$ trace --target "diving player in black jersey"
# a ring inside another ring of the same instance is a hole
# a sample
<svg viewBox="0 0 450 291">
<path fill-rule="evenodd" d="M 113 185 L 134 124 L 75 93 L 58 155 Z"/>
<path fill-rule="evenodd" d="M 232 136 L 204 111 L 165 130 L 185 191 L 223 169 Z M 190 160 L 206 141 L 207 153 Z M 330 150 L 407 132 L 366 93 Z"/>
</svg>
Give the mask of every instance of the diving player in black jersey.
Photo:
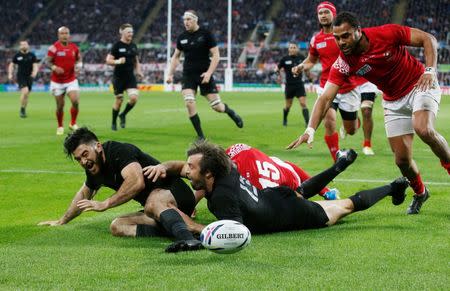
<svg viewBox="0 0 450 291">
<path fill-rule="evenodd" d="M 11 82 L 13 79 L 13 75 L 14 67 L 18 66 L 17 75 L 17 83 L 19 88 L 21 92 L 20 101 L 21 105 L 20 110 L 20 117 L 23 118 L 27 117 L 26 111 L 26 107 L 28 103 L 29 92 L 30 93 L 32 89 L 33 80 L 36 76 L 39 68 L 38 61 L 34 53 L 29 51 L 29 45 L 27 41 L 21 41 L 19 45 L 19 51 L 13 58 L 11 62 L 8 67 L 8 78 Z"/>
<path fill-rule="evenodd" d="M 85 170 L 86 180 L 76 194 L 64 215 L 58 220 L 41 222 L 40 225 L 48 225 L 53 226 L 62 225 L 67 223 L 85 211 L 92 211 L 101 212 L 132 200 L 136 201 L 144 207 L 144 211 L 129 214 L 116 218 L 111 224 L 111 231 L 114 236 L 127 236 L 131 237 L 171 235 L 177 240 L 187 241 L 189 245 L 182 250 L 193 250 L 201 248 L 201 243 L 194 238 L 178 212 L 191 214 L 195 205 L 194 195 L 188 185 L 178 177 L 170 177 L 154 182 L 144 178 L 142 168 L 151 165 L 156 165 L 160 162 L 142 151 L 134 145 L 112 141 L 100 143 L 94 133 L 85 128 L 80 128 L 67 136 L 64 143 L 65 152 L 69 157 L 73 157 Z M 92 200 L 102 185 L 117 191 L 111 196 L 103 201 Z"/>
<path fill-rule="evenodd" d="M 223 149 L 216 145 L 205 142 L 198 142 L 189 149 L 187 162 L 179 161 L 172 161 L 144 168 L 144 175 L 152 181 L 156 181 L 160 178 L 175 177 L 188 177 L 194 190 L 205 190 L 208 208 L 219 220 L 224 219 L 234 220 L 242 223 L 248 227 L 252 233 L 265 233 L 294 230 L 318 228 L 334 225 L 338 220 L 351 213 L 367 209 L 386 196 L 392 196 L 392 204 L 397 205 L 403 203 L 408 182 L 404 177 L 400 178 L 387 185 L 372 189 L 361 191 L 346 199 L 337 200 L 311 201 L 301 198 L 298 194 L 316 193 L 353 162 L 356 158 L 356 153 L 350 150 L 338 157 L 336 163 L 328 169 L 309 179 L 300 185 L 298 192 L 286 187 L 276 187 L 259 190 L 240 175 Z M 204 226 L 193 221 L 186 215 L 182 215 L 190 230 L 196 233 L 200 233 Z M 175 242 L 171 247 L 176 250 L 184 245 L 182 242 Z"/>
<path fill-rule="evenodd" d="M 120 126 L 125 129 L 126 123 L 126 115 L 135 105 L 138 99 L 139 92 L 137 88 L 137 83 L 134 71 L 136 69 L 136 74 L 139 78 L 143 78 L 139 61 L 137 47 L 132 41 L 133 35 L 133 28 L 131 24 L 122 24 L 119 31 L 121 36 L 120 41 L 114 44 L 110 52 L 106 58 L 106 63 L 109 65 L 115 66 L 113 76 L 113 83 L 115 99 L 112 111 L 112 122 L 111 129 L 115 131 L 117 130 L 117 117 L 120 117 Z M 129 98 L 129 100 L 124 110 L 119 114 L 120 109 L 123 102 L 123 94 L 126 90 Z"/>
<path fill-rule="evenodd" d="M 240 116 L 235 113 L 228 105 L 222 102 L 214 79 L 213 74 L 219 62 L 220 56 L 216 41 L 210 32 L 198 26 L 198 17 L 195 11 L 189 10 L 184 13 L 183 19 L 186 31 L 181 34 L 177 40 L 177 46 L 172 57 L 167 79 L 167 83 L 172 83 L 175 70 L 179 63 L 181 53 L 184 53 L 185 60 L 183 66 L 182 92 L 189 117 L 200 140 L 205 138 L 197 111 L 195 97 L 198 87 L 200 87 L 200 93 L 207 98 L 212 109 L 221 113 L 226 112 L 239 128 L 243 128 L 243 122 Z"/>
<path fill-rule="evenodd" d="M 293 98 L 295 97 L 299 99 L 299 102 L 302 109 L 302 113 L 306 124 L 307 125 L 309 121 L 309 111 L 307 107 L 306 100 L 306 94 L 304 84 L 302 79 L 302 75 L 294 76 L 292 72 L 292 68 L 303 62 L 304 58 L 300 55 L 298 45 L 294 42 L 290 42 L 288 49 L 288 56 L 283 57 L 279 62 L 276 71 L 278 74 L 282 69 L 285 74 L 285 107 L 283 110 L 283 126 L 287 126 L 287 118 L 291 107 L 293 102 Z M 281 80 L 281 74 L 280 76 L 280 82 Z"/>
</svg>

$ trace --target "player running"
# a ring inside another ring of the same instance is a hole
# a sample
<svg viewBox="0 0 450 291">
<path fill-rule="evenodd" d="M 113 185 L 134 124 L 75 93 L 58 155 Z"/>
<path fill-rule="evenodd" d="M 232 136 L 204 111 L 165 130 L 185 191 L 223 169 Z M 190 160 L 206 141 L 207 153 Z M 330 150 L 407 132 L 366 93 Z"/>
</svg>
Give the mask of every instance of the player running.
<svg viewBox="0 0 450 291">
<path fill-rule="evenodd" d="M 34 53 L 29 51 L 29 45 L 27 41 L 20 41 L 19 46 L 19 51 L 13 58 L 11 62 L 8 67 L 8 79 L 13 82 L 13 73 L 16 66 L 17 68 L 17 83 L 19 88 L 21 92 L 20 99 L 21 106 L 19 116 L 22 118 L 27 118 L 26 109 L 28 102 L 29 95 L 32 89 L 33 81 L 37 74 L 39 69 L 39 62 Z"/>
<path fill-rule="evenodd" d="M 199 139 L 205 139 L 198 113 L 197 114 L 195 95 L 199 86 L 201 96 L 206 96 L 212 109 L 218 112 L 225 113 L 234 121 L 239 128 L 243 128 L 243 122 L 240 116 L 233 111 L 229 106 L 221 101 L 213 74 L 220 60 L 219 50 L 215 39 L 211 32 L 199 27 L 197 14 L 194 10 L 189 10 L 184 13 L 183 18 L 184 24 L 186 31 L 181 34 L 177 39 L 177 46 L 172 57 L 167 79 L 167 83 L 172 83 L 175 70 L 179 63 L 182 51 L 185 58 L 183 66 L 182 93 L 188 113 L 190 119 Z"/>
<path fill-rule="evenodd" d="M 48 66 L 52 71 L 51 76 L 50 90 L 55 97 L 56 103 L 56 114 L 58 126 L 56 133 L 58 135 L 63 135 L 64 133 L 63 121 L 64 111 L 64 96 L 67 94 L 72 104 L 70 111 L 71 115 L 71 120 L 68 129 L 75 130 L 79 128 L 76 122 L 79 109 L 79 84 L 75 74 L 81 70 L 82 66 L 82 59 L 78 48 L 75 44 L 70 42 L 70 31 L 68 27 L 63 26 L 58 29 L 58 39 L 48 50 L 46 62 Z"/>
<path fill-rule="evenodd" d="M 291 149 L 305 142 L 309 144 L 313 143 L 314 133 L 329 105 L 342 86 L 350 76 L 357 75 L 362 76 L 376 85 L 383 93 L 383 103 L 386 134 L 395 157 L 395 162 L 404 176 L 408 179 L 415 194 L 412 202 L 407 210 L 407 214 L 418 214 L 423 204 L 430 197 L 429 192 L 423 182 L 418 168 L 412 157 L 412 148 L 414 132 L 420 137 L 440 160 L 442 165 L 450 176 L 450 149 L 445 138 L 435 130 L 434 125 L 440 102 L 441 93 L 436 74 L 437 52 L 437 41 L 432 35 L 418 29 L 393 24 L 361 29 L 359 21 L 353 13 L 343 12 L 337 16 L 333 25 L 333 34 L 341 50 L 340 55 L 332 67 L 325 92 L 317 99 L 307 131 L 287 147 Z M 425 67 L 407 51 L 405 46 L 424 47 Z"/>
<path fill-rule="evenodd" d="M 339 109 L 343 122 L 344 133 L 353 135 L 359 127 L 359 120 L 357 114 L 361 104 L 360 94 L 357 87 L 367 81 L 361 78 L 352 77 L 342 87 L 326 113 L 324 124 L 325 130 L 325 134 L 324 138 L 333 159 L 336 157 L 336 153 L 339 149 L 339 136 L 336 130 L 336 114 Z M 302 71 L 311 69 L 320 59 L 322 66 L 322 72 L 320 82 L 320 88 L 318 95 L 322 94 L 326 82 L 329 76 L 329 72 L 332 65 L 339 55 L 339 49 L 332 34 L 332 22 L 336 15 L 336 7 L 330 2 L 322 2 L 317 7 L 317 14 L 320 26 L 322 27 L 321 31 L 312 38 L 310 42 L 309 54 L 305 60 L 299 65 L 293 68 L 293 73 L 299 75 Z"/>
<path fill-rule="evenodd" d="M 291 107 L 293 102 L 294 97 L 298 98 L 301 107 L 306 126 L 309 121 L 309 111 L 307 107 L 305 87 L 302 79 L 302 75 L 293 75 L 292 68 L 300 64 L 305 58 L 300 55 L 298 45 L 294 42 L 290 42 L 288 49 L 288 56 L 283 57 L 279 62 L 275 71 L 279 74 L 281 70 L 285 72 L 285 77 L 286 81 L 285 86 L 285 106 L 283 110 L 283 126 L 287 126 L 287 118 Z M 281 80 L 281 75 L 279 77 Z"/>
<path fill-rule="evenodd" d="M 232 166 L 232 162 L 223 149 L 218 146 L 204 142 L 200 142 L 193 145 L 187 152 L 187 161 L 174 161 L 166 162 L 156 166 L 146 167 L 144 174 L 150 179 L 171 176 L 188 178 L 194 190 L 202 190 L 206 191 L 207 206 L 217 219 L 228 219 L 240 222 L 247 226 L 252 233 L 267 233 L 293 230 L 321 228 L 333 225 L 339 220 L 349 214 L 367 209 L 385 197 L 392 196 L 392 203 L 397 206 L 405 200 L 405 190 L 408 186 L 406 179 L 400 178 L 385 186 L 359 192 L 347 199 L 327 201 L 317 201 L 313 202 L 302 198 L 298 194 L 317 192 L 321 189 L 355 160 L 356 155 L 348 151 L 348 155 L 340 156 L 332 167 L 302 183 L 299 189 L 299 193 L 285 186 L 260 190 L 255 187 Z M 194 222 L 186 215 L 182 215 L 190 230 L 195 233 L 200 233 L 205 226 Z M 173 252 L 183 250 L 190 242 L 179 241 L 172 244 L 168 249 Z"/>
<path fill-rule="evenodd" d="M 131 24 L 122 24 L 119 30 L 121 38 L 118 42 L 114 44 L 106 58 L 106 63 L 109 65 L 114 66 L 113 81 L 115 100 L 112 111 L 112 120 L 111 129 L 116 132 L 117 128 L 117 117 L 120 117 L 120 126 L 125 129 L 126 123 L 126 115 L 135 105 L 138 99 L 139 92 L 137 88 L 137 83 L 134 69 L 139 78 L 143 78 L 143 76 L 138 56 L 137 46 L 132 42 L 133 34 L 133 28 Z M 123 102 L 123 94 L 126 89 L 129 99 L 123 112 L 119 114 L 120 109 Z"/>
</svg>

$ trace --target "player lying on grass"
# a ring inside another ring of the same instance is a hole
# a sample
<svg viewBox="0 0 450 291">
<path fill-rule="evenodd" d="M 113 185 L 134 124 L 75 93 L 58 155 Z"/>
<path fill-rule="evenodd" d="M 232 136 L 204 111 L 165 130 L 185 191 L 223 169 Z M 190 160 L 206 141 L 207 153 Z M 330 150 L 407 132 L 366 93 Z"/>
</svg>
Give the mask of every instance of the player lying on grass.
<svg viewBox="0 0 450 291">
<path fill-rule="evenodd" d="M 202 190 L 206 191 L 207 206 L 217 219 L 231 219 L 245 224 L 252 233 L 265 233 L 294 230 L 320 228 L 333 225 L 340 219 L 351 213 L 367 209 L 386 196 L 392 196 L 392 203 L 397 206 L 405 200 L 405 189 L 409 186 L 406 178 L 400 178 L 387 185 L 376 188 L 358 192 L 347 199 L 314 202 L 304 199 L 299 195 L 318 192 L 356 159 L 356 153 L 351 150 L 340 156 L 332 167 L 309 179 L 300 185 L 297 192 L 285 186 L 276 187 L 259 190 L 238 173 L 231 160 L 224 150 L 218 146 L 207 142 L 197 142 L 187 152 L 187 161 L 170 161 L 154 166 L 144 168 L 144 176 L 153 181 L 170 177 L 185 177 L 190 179 L 192 187 L 196 190 Z M 181 214 L 192 233 L 200 233 L 205 226 L 192 221 L 186 214 Z M 190 247 L 190 242 L 181 240 L 173 243 L 167 251 L 176 252 Z"/>
<path fill-rule="evenodd" d="M 74 158 L 85 170 L 86 180 L 76 194 L 64 215 L 58 220 L 42 222 L 38 224 L 54 226 L 66 224 L 84 211 L 92 211 L 101 212 L 132 200 L 139 202 L 145 209 L 141 212 L 133 213 L 118 217 L 111 223 L 111 233 L 116 236 L 147 236 L 164 234 L 173 236 L 177 240 L 191 241 L 191 248 L 199 248 L 201 245 L 200 241 L 194 239 L 179 213 L 191 214 L 195 205 L 195 199 L 192 191 L 184 181 L 178 177 L 169 177 L 153 182 L 144 178 L 142 167 L 159 164 L 158 160 L 143 152 L 134 145 L 112 141 L 100 143 L 95 134 L 86 128 L 80 128 L 67 136 L 64 143 L 64 148 L 67 155 Z M 112 196 L 103 201 L 92 200 L 102 185 L 117 190 Z"/>
</svg>

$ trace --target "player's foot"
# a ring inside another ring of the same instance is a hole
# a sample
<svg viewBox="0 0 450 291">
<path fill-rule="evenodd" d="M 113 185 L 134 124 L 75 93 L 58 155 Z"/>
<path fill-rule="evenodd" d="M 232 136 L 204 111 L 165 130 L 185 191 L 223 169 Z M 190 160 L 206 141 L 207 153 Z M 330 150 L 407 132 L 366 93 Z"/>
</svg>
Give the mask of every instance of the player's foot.
<svg viewBox="0 0 450 291">
<path fill-rule="evenodd" d="M 111 125 L 111 130 L 116 131 L 117 131 L 117 125 L 118 124 L 114 123 L 112 124 Z"/>
<path fill-rule="evenodd" d="M 20 111 L 20 117 L 22 118 L 26 118 L 27 117 L 26 112 L 24 108 L 21 108 Z"/>
<path fill-rule="evenodd" d="M 58 127 L 56 131 L 56 135 L 63 135 L 64 133 L 64 127 Z"/>
<path fill-rule="evenodd" d="M 243 126 L 243 121 L 241 117 L 237 114 L 232 114 L 234 115 L 230 115 L 230 117 L 235 123 L 238 128 L 242 128 Z"/>
<path fill-rule="evenodd" d="M 283 120 L 283 126 L 287 126 L 287 120 Z"/>
<path fill-rule="evenodd" d="M 338 189 L 334 188 L 333 188 L 328 191 L 322 196 L 325 200 L 336 200 L 340 199 L 340 193 Z"/>
<path fill-rule="evenodd" d="M 336 161 L 335 163 L 337 167 L 338 172 L 342 172 L 343 171 L 356 160 L 357 156 L 357 153 L 352 149 L 347 150 L 343 149 L 336 152 Z"/>
<path fill-rule="evenodd" d="M 345 126 L 341 126 L 339 130 L 339 135 L 341 139 L 345 139 L 347 135 L 347 133 L 344 127 Z"/>
<path fill-rule="evenodd" d="M 78 129 L 80 127 L 76 124 L 70 124 L 69 127 L 70 130 L 74 131 Z"/>
<path fill-rule="evenodd" d="M 199 250 L 204 248 L 201 242 L 201 241 L 194 239 L 190 240 L 183 240 L 177 241 L 169 245 L 165 250 L 165 252 L 170 253 L 174 253 L 182 251 L 192 251 Z"/>
<path fill-rule="evenodd" d="M 413 198 L 413 200 L 409 206 L 407 210 L 407 214 L 419 214 L 421 208 L 423 204 L 430 196 L 428 189 L 425 186 L 425 191 L 423 195 L 417 196 L 419 195 L 414 195 Z"/>
<path fill-rule="evenodd" d="M 120 123 L 120 127 L 123 128 L 125 128 L 126 124 L 126 116 L 123 114 L 119 114 Z"/>
<path fill-rule="evenodd" d="M 373 155 L 375 154 L 372 148 L 367 146 L 363 147 L 362 151 L 364 154 L 364 155 L 368 156 Z"/>
<path fill-rule="evenodd" d="M 406 195 L 405 192 L 409 185 L 409 184 L 408 180 L 404 177 L 400 177 L 395 180 L 390 184 L 392 188 L 392 194 L 391 192 L 392 200 L 392 204 L 395 205 L 399 205 L 403 203 L 405 199 Z"/>
</svg>

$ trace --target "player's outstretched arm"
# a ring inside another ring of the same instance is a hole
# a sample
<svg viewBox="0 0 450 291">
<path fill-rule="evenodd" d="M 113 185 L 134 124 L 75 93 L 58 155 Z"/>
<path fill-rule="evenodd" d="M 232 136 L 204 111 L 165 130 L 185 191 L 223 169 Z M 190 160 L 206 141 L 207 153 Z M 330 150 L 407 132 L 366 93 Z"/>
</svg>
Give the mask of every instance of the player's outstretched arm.
<svg viewBox="0 0 450 291">
<path fill-rule="evenodd" d="M 426 69 L 423 75 L 419 79 L 416 85 L 419 90 L 424 91 L 432 87 L 436 77 L 437 59 L 437 48 L 438 44 L 436 38 L 432 35 L 421 30 L 413 28 L 411 28 L 411 41 L 410 45 L 416 47 L 424 47 L 425 65 Z"/>
<path fill-rule="evenodd" d="M 39 225 L 56 226 L 66 224 L 82 213 L 82 211 L 77 205 L 78 202 L 84 199 L 90 199 L 95 195 L 96 191 L 91 189 L 84 184 L 83 185 L 78 192 L 77 192 L 67 210 L 63 216 L 58 220 L 48 221 L 44 221 L 37 224 Z"/>
<path fill-rule="evenodd" d="M 169 68 L 169 70 L 166 82 L 170 84 L 171 83 L 173 82 L 173 77 L 176 67 L 178 66 L 181 54 L 181 51 L 176 48 L 174 53 L 172 56 Z"/>
<path fill-rule="evenodd" d="M 174 208 L 180 215 L 184 221 L 189 231 L 195 234 L 200 234 L 205 227 L 206 226 L 195 222 L 194 220 L 177 208 Z"/>
<path fill-rule="evenodd" d="M 332 83 L 327 82 L 325 86 L 325 90 L 323 94 L 317 98 L 312 111 L 310 120 L 307 128 L 303 134 L 286 147 L 286 149 L 293 149 L 297 147 L 301 144 L 307 142 L 310 148 L 312 148 L 312 143 L 314 139 L 315 130 L 317 129 L 325 115 L 332 101 L 338 93 L 340 87 Z"/>
<path fill-rule="evenodd" d="M 164 178 L 168 175 L 173 176 L 177 176 L 186 177 L 186 173 L 184 169 L 186 162 L 182 161 L 168 161 L 157 165 L 149 166 L 143 168 L 143 172 L 145 177 L 155 183 L 159 178 Z"/>
<path fill-rule="evenodd" d="M 316 56 L 309 54 L 308 54 L 307 58 L 300 64 L 292 68 L 292 72 L 295 76 L 300 75 L 303 71 L 307 71 L 309 70 L 318 62 L 319 58 Z"/>
<path fill-rule="evenodd" d="M 145 184 L 144 177 L 142 173 L 142 168 L 138 162 L 133 162 L 128 165 L 122 169 L 121 174 L 124 180 L 117 192 L 107 199 L 103 201 L 97 201 L 84 199 L 79 201 L 76 205 L 83 211 L 92 211 L 101 212 L 106 210 L 120 205 L 130 200 L 145 188 Z"/>
</svg>

